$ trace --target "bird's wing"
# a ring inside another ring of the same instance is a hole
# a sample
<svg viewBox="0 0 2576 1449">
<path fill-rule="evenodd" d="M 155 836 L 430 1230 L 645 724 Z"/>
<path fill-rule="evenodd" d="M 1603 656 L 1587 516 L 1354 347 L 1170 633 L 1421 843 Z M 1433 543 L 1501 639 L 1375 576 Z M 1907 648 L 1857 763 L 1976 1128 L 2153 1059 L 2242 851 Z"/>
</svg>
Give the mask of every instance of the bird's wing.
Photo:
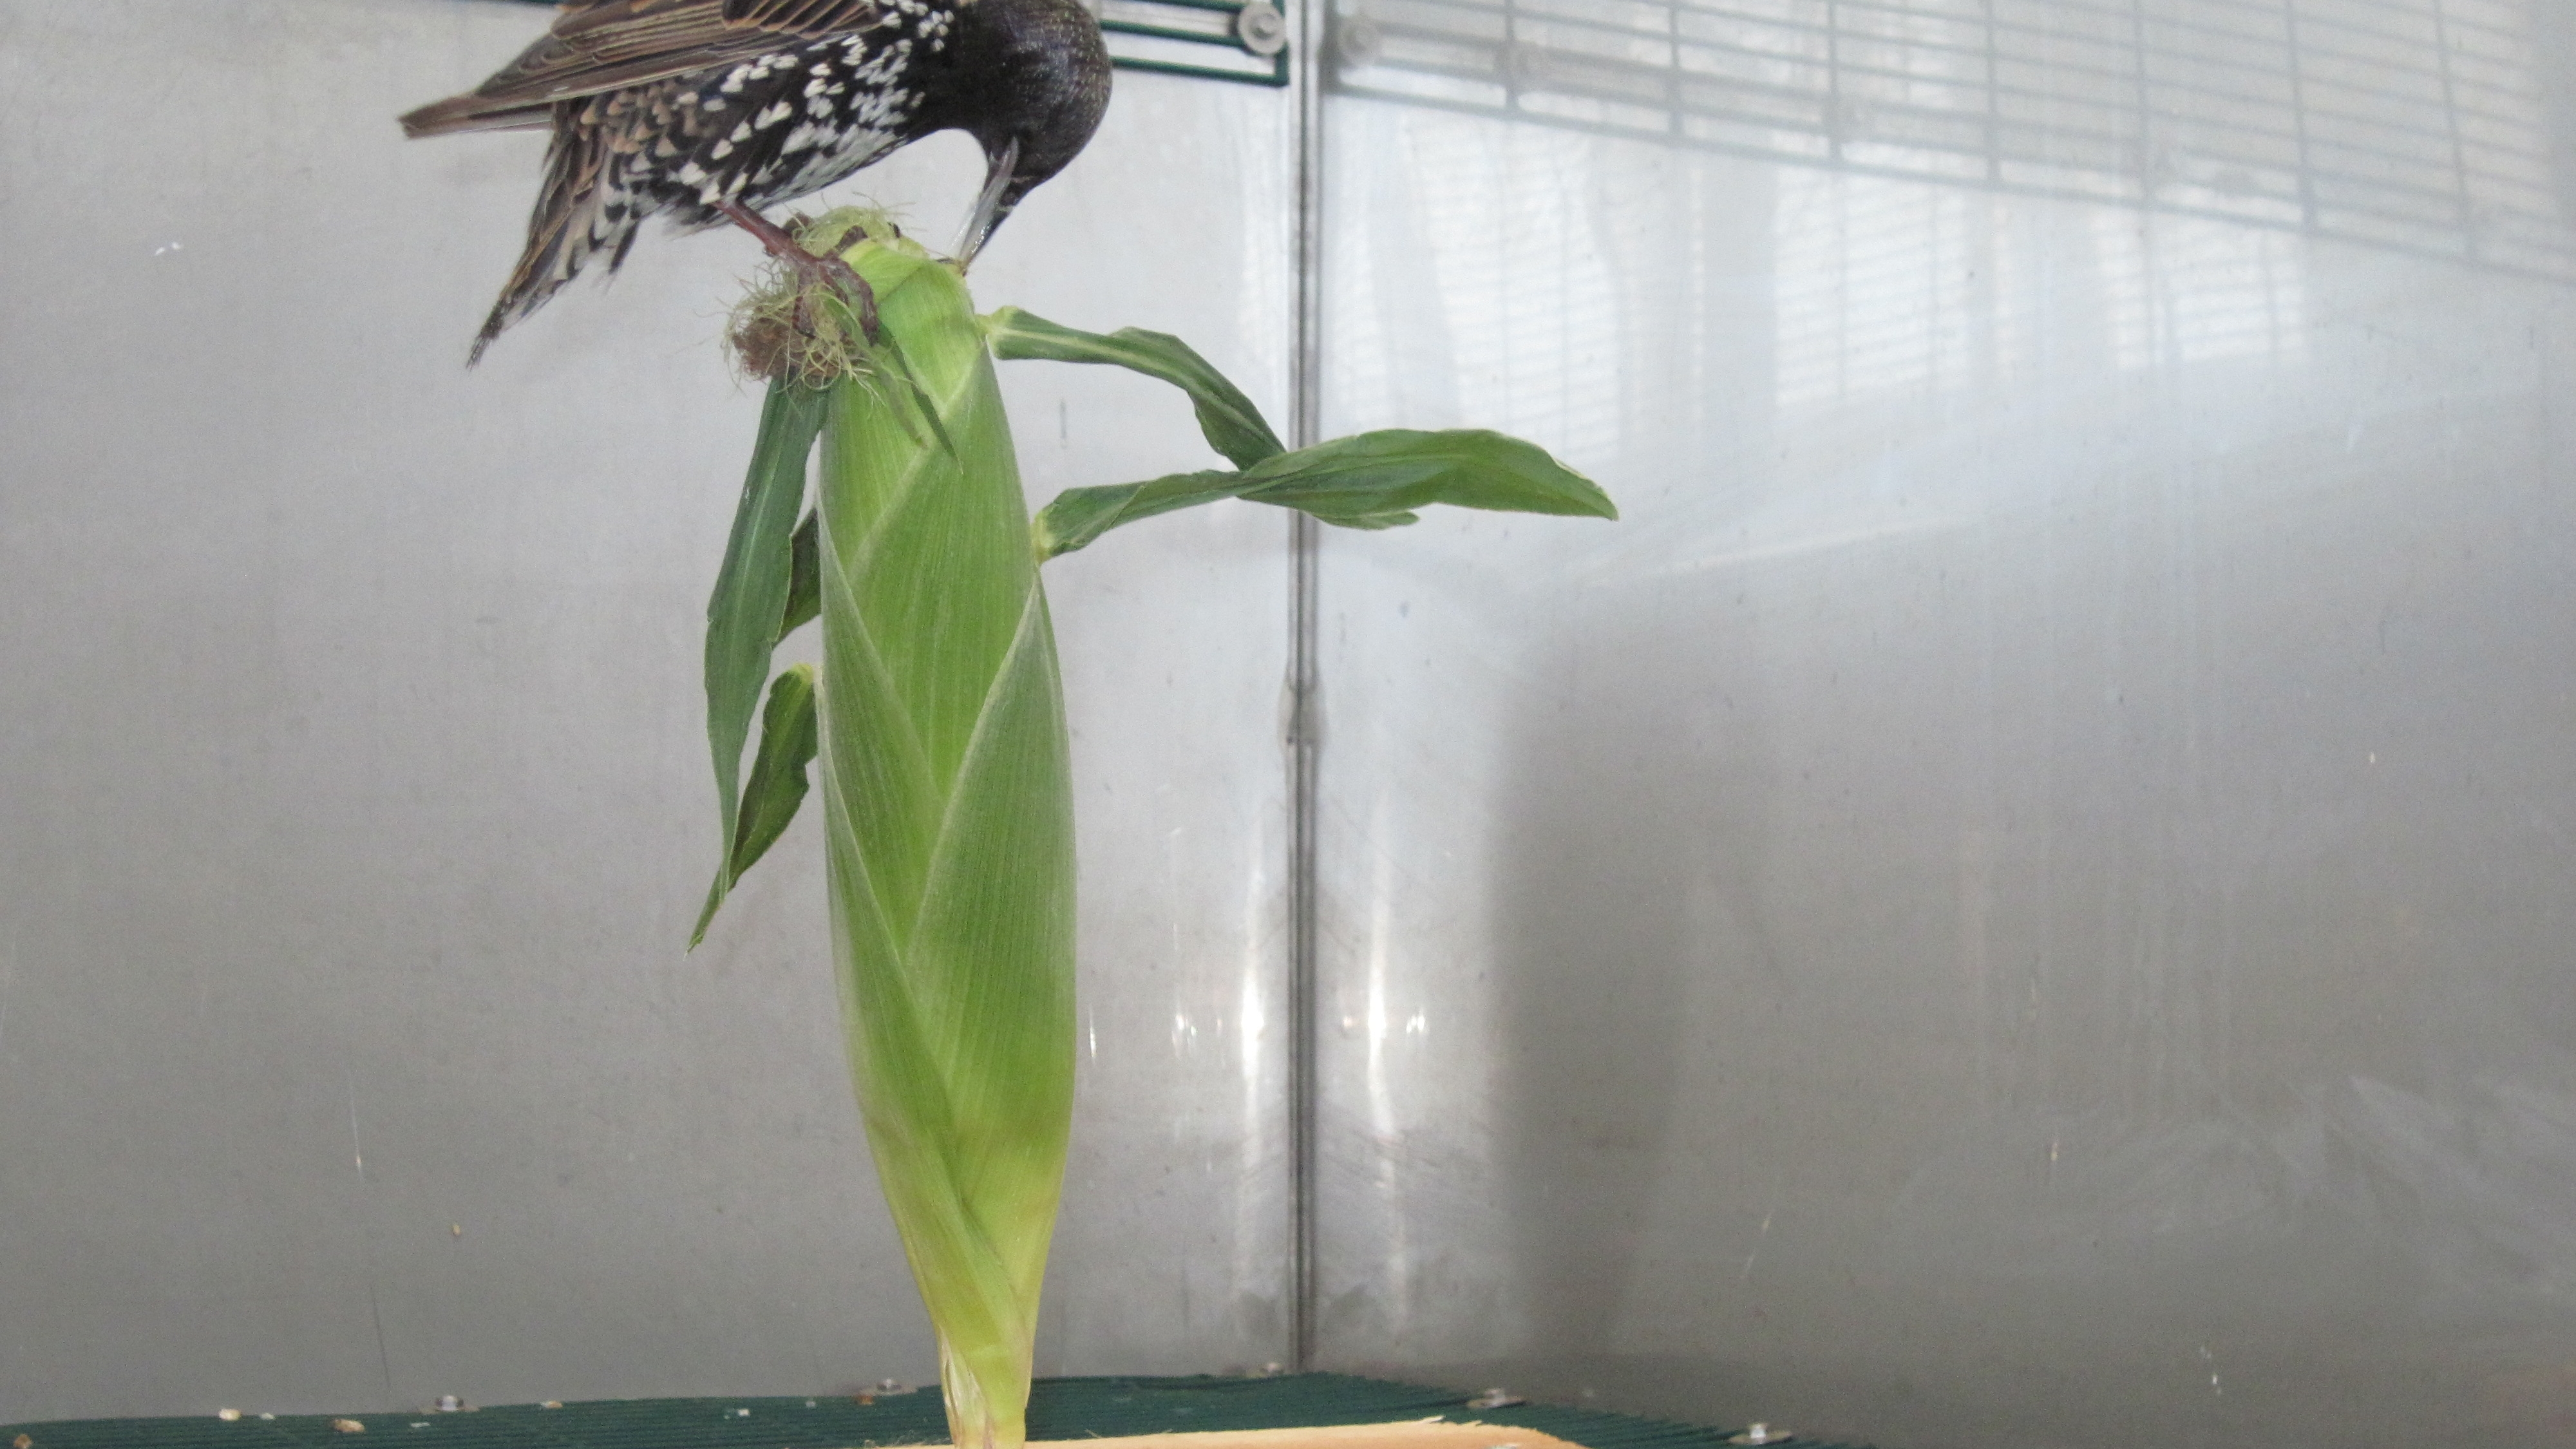
<svg viewBox="0 0 2576 1449">
<path fill-rule="evenodd" d="M 880 0 L 575 0 L 564 6 L 547 35 L 472 92 L 419 109 L 402 118 L 406 132 L 416 137 L 459 131 L 544 125 L 552 104 L 746 60 L 807 41 L 853 32 L 876 22 Z"/>
</svg>

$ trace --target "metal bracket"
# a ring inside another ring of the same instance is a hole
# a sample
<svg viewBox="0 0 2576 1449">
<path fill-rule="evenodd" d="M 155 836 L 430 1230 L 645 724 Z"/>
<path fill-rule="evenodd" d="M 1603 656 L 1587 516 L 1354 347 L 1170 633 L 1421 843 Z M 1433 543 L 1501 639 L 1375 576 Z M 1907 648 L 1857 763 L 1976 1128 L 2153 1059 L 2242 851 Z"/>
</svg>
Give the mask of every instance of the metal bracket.
<svg viewBox="0 0 2576 1449">
<path fill-rule="evenodd" d="M 1108 38 L 1114 63 L 1128 69 L 1233 81 L 1283 88 L 1291 83 L 1287 19 L 1273 0 L 1087 0 Z"/>
</svg>

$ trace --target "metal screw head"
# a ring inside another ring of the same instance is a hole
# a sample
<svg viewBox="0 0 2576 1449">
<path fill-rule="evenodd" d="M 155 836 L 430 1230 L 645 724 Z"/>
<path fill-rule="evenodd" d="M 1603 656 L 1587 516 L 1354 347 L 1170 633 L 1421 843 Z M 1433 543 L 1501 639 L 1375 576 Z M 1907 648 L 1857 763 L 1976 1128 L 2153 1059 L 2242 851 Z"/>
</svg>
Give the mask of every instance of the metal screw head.
<svg viewBox="0 0 2576 1449">
<path fill-rule="evenodd" d="M 1288 30 L 1286 17 L 1271 0 L 1251 0 L 1235 15 L 1234 30 L 1239 44 L 1247 53 L 1266 58 L 1279 54 L 1287 46 Z"/>
<path fill-rule="evenodd" d="M 1364 67 L 1376 62 L 1382 50 L 1382 39 L 1377 24 L 1365 15 L 1336 17 L 1334 25 L 1335 46 L 1341 65 L 1350 68 Z"/>
</svg>

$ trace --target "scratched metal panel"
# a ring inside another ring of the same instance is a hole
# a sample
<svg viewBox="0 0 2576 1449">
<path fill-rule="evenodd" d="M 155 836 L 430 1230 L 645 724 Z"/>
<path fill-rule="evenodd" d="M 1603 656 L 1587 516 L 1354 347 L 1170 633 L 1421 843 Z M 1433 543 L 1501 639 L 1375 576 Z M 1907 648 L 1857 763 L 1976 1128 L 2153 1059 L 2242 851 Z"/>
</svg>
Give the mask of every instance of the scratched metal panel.
<svg viewBox="0 0 2576 1449">
<path fill-rule="evenodd" d="M 1322 1326 L 1328 1362 L 1882 1444 L 2576 1444 L 2576 461 L 2576 295 L 2552 276 L 2265 223 L 1877 170 L 1757 147 L 1740 155 L 1529 116 L 1347 93 L 1330 103 L 1328 426 L 1487 424 L 1527 433 L 1602 480 L 1627 513 L 1618 524 L 1467 516 L 1324 543 Z M 2478 6 L 2517 37 L 2483 73 L 2537 101 L 2484 140 L 2559 165 L 2527 207 L 2567 247 L 2576 68 L 2563 6 Z M 2400 46 L 2385 77 L 2346 39 L 2384 5 L 2297 0 L 2362 105 L 2418 85 L 2427 57 Z M 2132 80 L 2041 56 L 2033 85 L 2135 105 Z M 1548 6 L 1605 22 L 1636 7 Z"/>
<path fill-rule="evenodd" d="M 839 1057 L 811 820 L 755 872 L 702 951 L 681 953 L 713 853 L 697 679 L 700 616 L 758 411 L 713 344 L 753 248 L 734 236 L 646 237 L 613 288 L 574 287 L 467 373 L 463 350 L 511 260 L 537 178 L 536 137 L 402 142 L 392 113 L 479 80 L 543 21 L 526 6 L 397 0 L 8 0 L 0 5 L 0 337 L 0 1061 L 0 1419 L 659 1394 L 813 1392 L 934 1372 L 928 1336 L 870 1174 Z M 1048 1372 L 1213 1369 L 1282 1357 L 1285 1207 L 1278 702 L 1285 652 L 1285 528 L 1247 505 L 1139 527 L 1053 569 L 1082 797 L 1086 1049 L 1073 1172 L 1040 1364 Z M 1126 74 L 1092 153 L 1023 208 L 977 269 L 981 294 L 1085 326 L 1148 325 L 1188 336 L 1276 411 L 1287 375 L 1292 106 L 1281 92 Z M 1208 456 L 1177 396 L 1099 371 L 1018 363 L 1009 374 L 1032 492 L 1198 465 Z M 873 185 L 944 241 L 979 179 L 970 143 L 943 137 Z"/>
</svg>

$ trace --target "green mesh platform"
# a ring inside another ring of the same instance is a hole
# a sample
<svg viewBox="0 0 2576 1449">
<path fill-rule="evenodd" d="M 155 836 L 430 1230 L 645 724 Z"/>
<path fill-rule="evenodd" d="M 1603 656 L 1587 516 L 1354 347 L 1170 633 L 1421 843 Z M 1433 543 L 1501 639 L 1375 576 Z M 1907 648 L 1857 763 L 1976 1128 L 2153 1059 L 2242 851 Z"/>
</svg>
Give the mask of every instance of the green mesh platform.
<svg viewBox="0 0 2576 1449">
<path fill-rule="evenodd" d="M 77 1421 L 0 1426 L 0 1449 L 24 1433 L 36 1449 L 382 1449 L 389 1443 L 433 1449 L 837 1449 L 944 1442 L 947 1434 L 936 1387 L 861 1402 L 838 1397 L 653 1399 L 570 1403 L 557 1410 L 518 1404 L 463 1413 L 357 1412 L 364 1435 L 336 1431 L 329 1415 L 222 1421 L 211 1416 Z M 1032 1440 L 1382 1422 L 1433 1417 L 1526 1427 L 1596 1449 L 1726 1449 L 1727 1432 L 1608 1413 L 1536 1404 L 1474 1411 L 1453 1391 L 1319 1372 L 1271 1378 L 1074 1378 L 1041 1380 L 1032 1394 L 1028 1424 Z M 1830 1449 L 1797 1439 L 1799 1449 Z"/>
</svg>

